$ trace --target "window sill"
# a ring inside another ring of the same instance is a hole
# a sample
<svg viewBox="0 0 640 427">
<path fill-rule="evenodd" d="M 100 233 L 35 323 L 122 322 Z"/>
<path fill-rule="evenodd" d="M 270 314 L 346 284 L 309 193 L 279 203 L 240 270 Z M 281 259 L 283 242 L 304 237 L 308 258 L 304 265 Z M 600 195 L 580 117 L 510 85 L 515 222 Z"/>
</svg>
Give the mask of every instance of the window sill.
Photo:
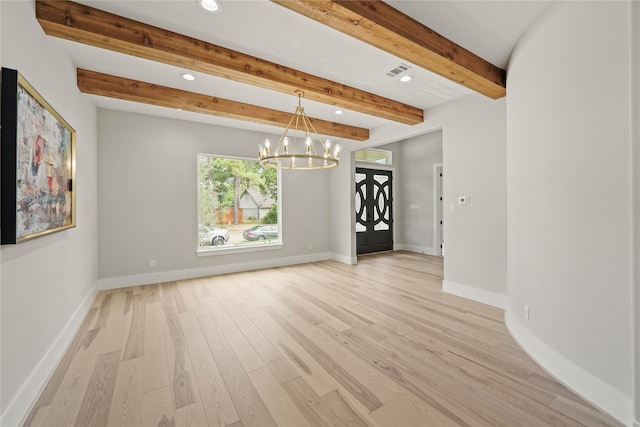
<svg viewBox="0 0 640 427">
<path fill-rule="evenodd" d="M 245 253 L 262 251 L 273 250 L 278 250 L 283 248 L 283 243 L 280 242 L 276 243 L 271 243 L 257 244 L 249 246 L 237 247 L 221 247 L 213 249 L 205 249 L 197 248 L 196 253 L 197 257 L 204 257 Z"/>
</svg>

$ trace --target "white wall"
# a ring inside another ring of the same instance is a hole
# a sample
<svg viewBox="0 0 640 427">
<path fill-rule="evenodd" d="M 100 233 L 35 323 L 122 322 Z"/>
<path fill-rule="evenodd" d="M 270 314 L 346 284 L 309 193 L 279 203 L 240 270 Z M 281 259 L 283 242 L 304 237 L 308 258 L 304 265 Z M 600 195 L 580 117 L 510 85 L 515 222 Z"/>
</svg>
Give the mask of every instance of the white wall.
<svg viewBox="0 0 640 427">
<path fill-rule="evenodd" d="M 168 280 L 328 258 L 329 240 L 334 237 L 329 231 L 329 177 L 326 171 L 282 171 L 282 219 L 284 248 L 277 250 L 243 253 L 217 252 L 214 256 L 200 257 L 196 255 L 197 233 L 197 153 L 256 158 L 258 144 L 270 135 L 191 122 L 100 109 L 98 115 L 99 163 L 99 253 L 101 286 L 110 287 Z M 149 268 L 150 259 L 156 260 L 156 269 Z"/>
<path fill-rule="evenodd" d="M 631 418 L 631 274 L 630 63 L 629 2 L 558 2 L 553 4 L 519 42 L 509 63 L 507 112 L 508 168 L 508 323 L 516 339 L 550 371 L 587 398 L 625 422 Z M 525 320 L 522 315 L 525 304 L 530 308 L 530 320 Z"/>
<path fill-rule="evenodd" d="M 632 184 L 634 204 L 633 215 L 634 240 L 633 247 L 635 257 L 633 274 L 634 286 L 634 316 L 633 320 L 634 330 L 633 374 L 634 381 L 632 390 L 634 413 L 635 427 L 640 427 L 640 2 L 632 2 L 632 11 L 630 15 L 632 28 L 631 40 L 632 44 L 631 48 L 632 65 L 631 69 L 632 83 L 631 97 L 632 101 L 631 112 L 632 137 L 633 145 L 633 175 Z"/>
<path fill-rule="evenodd" d="M 397 248 L 435 255 L 437 250 L 434 246 L 436 230 L 434 224 L 434 185 L 433 164 L 442 163 L 442 132 L 435 131 L 390 144 L 384 145 L 377 148 L 393 151 L 392 159 L 394 170 L 394 243 Z M 415 209 L 409 209 L 412 204 Z"/>
<path fill-rule="evenodd" d="M 354 153 L 344 152 L 341 156 L 339 165 L 329 171 L 329 205 L 330 209 L 329 216 L 329 221 L 331 233 L 330 248 L 333 259 L 348 264 L 353 264 L 357 263 L 356 250 L 355 227 L 355 166 Z"/>
<path fill-rule="evenodd" d="M 1 20 L 2 66 L 17 69 L 77 132 L 77 227 L 16 245 L 6 245 L 1 247 L 1 315 L 2 425 L 14 425 L 18 423 L 55 365 L 77 324 L 85 314 L 84 307 L 92 301 L 97 280 L 97 175 L 96 110 L 92 103 L 82 95 L 76 87 L 75 70 L 59 40 L 46 37 L 36 20 L 33 2 L 1 1 L 0 8 L 2 12 Z"/>
<path fill-rule="evenodd" d="M 374 147 L 442 130 L 444 185 L 445 263 L 443 289 L 448 292 L 500 307 L 506 307 L 507 236 L 506 217 L 506 99 L 492 100 L 481 95 L 473 93 L 425 111 L 425 122 L 412 126 L 393 124 L 380 128 L 371 129 L 371 139 L 357 148 Z M 347 209 L 344 193 L 335 190 L 346 182 L 354 182 L 354 167 L 352 164 L 348 181 L 343 168 L 332 174 L 331 182 L 332 188 L 331 201 L 340 211 L 332 216 L 336 222 L 348 221 L 355 223 L 353 205 Z M 355 260 L 355 235 L 353 231 L 343 245 L 333 244 L 334 252 L 350 250 L 350 257 Z M 456 203 L 458 195 L 469 195 L 471 202 L 468 206 L 457 207 L 455 214 L 449 211 L 449 204 Z M 346 233 L 346 226 L 340 230 Z"/>
<path fill-rule="evenodd" d="M 431 124 L 437 124 L 442 127 L 444 184 L 444 221 L 445 249 L 443 290 L 499 307 L 504 307 L 506 299 L 506 130 L 505 99 L 494 101 L 480 95 L 472 94 L 427 111 L 427 117 Z M 469 202 L 466 206 L 457 204 L 458 196 L 469 196 Z M 455 204 L 455 212 L 450 211 L 450 204 Z"/>
</svg>

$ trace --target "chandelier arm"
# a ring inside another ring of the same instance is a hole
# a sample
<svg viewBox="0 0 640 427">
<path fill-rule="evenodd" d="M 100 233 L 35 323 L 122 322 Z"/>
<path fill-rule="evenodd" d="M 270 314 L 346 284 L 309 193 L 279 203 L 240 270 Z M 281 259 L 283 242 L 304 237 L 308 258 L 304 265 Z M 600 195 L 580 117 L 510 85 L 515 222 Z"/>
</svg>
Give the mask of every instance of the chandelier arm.
<svg viewBox="0 0 640 427">
<path fill-rule="evenodd" d="M 313 131 L 313 127 L 310 120 L 306 114 L 303 109 L 302 114 L 303 123 L 305 128 L 305 135 L 311 139 L 310 149 L 313 153 L 315 155 L 317 155 L 317 153 L 315 145 L 312 138 L 311 138 L 312 132 L 310 131 L 310 127 Z"/>
<path fill-rule="evenodd" d="M 315 135 L 320 143 L 323 150 L 323 153 L 326 149 L 326 146 L 322 139 L 314 127 L 311 121 L 305 113 L 305 117 L 307 118 L 308 124 L 312 131 Z M 314 153 L 314 154 L 318 155 L 314 145 L 313 149 Z"/>
<path fill-rule="evenodd" d="M 292 148 L 297 146 L 298 133 L 300 126 L 300 112 L 303 111 L 301 106 L 299 105 L 296 110 L 296 115 L 295 130 L 293 136 L 294 144 L 293 142 Z M 302 153 L 298 153 L 297 151 L 293 151 L 292 155 L 293 154 L 297 156 L 293 157 L 290 162 L 290 169 L 292 169 L 296 167 L 296 163 L 295 163 L 296 157 L 302 157 Z M 300 96 L 299 99 L 301 98 Z"/>
<path fill-rule="evenodd" d="M 291 128 L 291 124 L 292 125 L 295 118 L 295 115 L 291 117 L 291 118 L 283 133 L 275 147 L 275 151 L 277 154 L 277 150 L 281 148 L 283 143 L 284 139 Z"/>
</svg>

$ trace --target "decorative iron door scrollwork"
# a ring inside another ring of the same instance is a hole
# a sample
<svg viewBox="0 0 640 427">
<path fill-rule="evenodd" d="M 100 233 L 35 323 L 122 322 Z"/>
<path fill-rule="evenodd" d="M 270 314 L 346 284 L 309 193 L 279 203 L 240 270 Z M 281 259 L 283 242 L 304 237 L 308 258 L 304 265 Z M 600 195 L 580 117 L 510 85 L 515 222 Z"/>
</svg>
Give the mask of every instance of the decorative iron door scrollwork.
<svg viewBox="0 0 640 427">
<path fill-rule="evenodd" d="M 361 168 L 357 168 L 355 176 L 356 185 L 355 198 L 356 220 L 357 253 L 362 254 L 393 249 L 393 241 L 392 226 L 393 222 L 392 207 L 392 172 L 385 170 L 376 170 Z"/>
</svg>

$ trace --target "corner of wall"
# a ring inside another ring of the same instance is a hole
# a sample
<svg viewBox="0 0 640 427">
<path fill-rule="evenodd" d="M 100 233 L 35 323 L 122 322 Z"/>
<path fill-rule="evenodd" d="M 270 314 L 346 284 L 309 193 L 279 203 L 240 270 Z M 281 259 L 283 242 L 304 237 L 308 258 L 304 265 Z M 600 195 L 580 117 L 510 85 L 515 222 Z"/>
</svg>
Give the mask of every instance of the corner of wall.
<svg viewBox="0 0 640 427">
<path fill-rule="evenodd" d="M 357 263 L 357 257 L 350 257 L 341 255 L 336 253 L 332 253 L 331 255 L 331 259 L 337 262 L 339 262 L 348 265 L 356 265 Z"/>
<path fill-rule="evenodd" d="M 458 296 L 495 307 L 502 309 L 507 308 L 507 296 L 482 289 L 445 280 L 443 280 L 443 292 Z"/>
<path fill-rule="evenodd" d="M 422 254 L 434 256 L 439 256 L 438 252 L 435 248 L 429 247 L 425 247 L 416 245 L 404 244 L 396 244 L 394 250 L 402 250 Z"/>
<path fill-rule="evenodd" d="M 332 235 L 337 237 L 330 239 L 329 250 L 337 261 L 348 263 L 355 258 L 356 254 L 355 229 L 355 222 L 354 218 L 355 212 L 355 184 L 349 185 L 345 185 L 345 183 L 354 183 L 355 161 L 355 156 L 353 152 L 348 152 L 343 154 L 339 165 L 329 171 L 330 175 L 329 180 L 330 189 L 329 202 L 329 226 L 332 231 Z"/>
</svg>

